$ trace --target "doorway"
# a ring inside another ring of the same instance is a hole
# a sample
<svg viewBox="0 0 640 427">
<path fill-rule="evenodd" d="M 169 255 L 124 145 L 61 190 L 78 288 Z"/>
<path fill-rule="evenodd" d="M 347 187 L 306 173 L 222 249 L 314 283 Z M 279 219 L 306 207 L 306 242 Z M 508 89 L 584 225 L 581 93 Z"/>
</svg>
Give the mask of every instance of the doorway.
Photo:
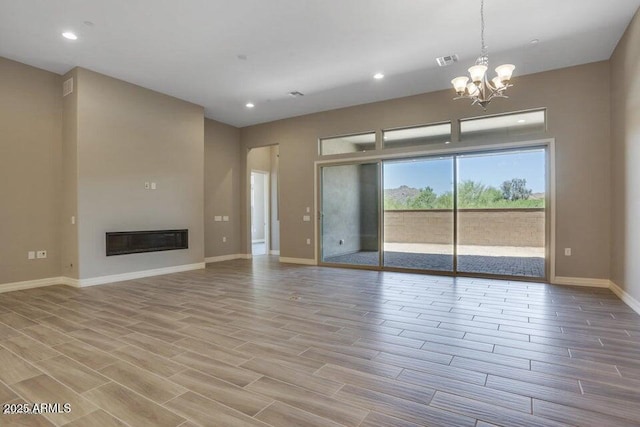
<svg viewBox="0 0 640 427">
<path fill-rule="evenodd" d="M 544 146 L 371 161 L 367 163 L 322 166 L 320 171 L 321 235 L 321 264 L 342 265 L 364 268 L 426 272 L 439 274 L 546 280 L 549 274 L 548 261 L 548 148 Z"/>
<path fill-rule="evenodd" d="M 268 238 L 269 234 L 269 226 L 268 222 L 269 212 L 269 173 L 265 171 L 251 171 L 251 233 L 252 255 L 265 255 L 268 253 L 267 249 L 269 246 Z"/>
<path fill-rule="evenodd" d="M 279 144 L 270 146 L 260 147 L 249 149 L 247 156 L 247 180 L 249 184 L 247 190 L 248 219 L 247 225 L 250 232 L 247 238 L 248 249 L 252 256 L 269 255 L 279 255 L 280 238 L 279 233 Z"/>
</svg>

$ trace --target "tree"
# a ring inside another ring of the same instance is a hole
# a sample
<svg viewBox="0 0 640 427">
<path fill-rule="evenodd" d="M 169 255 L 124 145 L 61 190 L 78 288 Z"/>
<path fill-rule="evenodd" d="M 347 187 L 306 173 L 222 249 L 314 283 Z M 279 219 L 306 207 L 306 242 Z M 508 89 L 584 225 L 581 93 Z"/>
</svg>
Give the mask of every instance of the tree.
<svg viewBox="0 0 640 427">
<path fill-rule="evenodd" d="M 439 196 L 438 197 L 435 203 L 434 209 L 453 209 L 453 194 L 451 191 L 447 191 Z"/>
<path fill-rule="evenodd" d="M 437 196 L 432 187 L 426 187 L 421 189 L 419 194 L 416 197 L 409 200 L 408 203 L 410 209 L 434 209 Z"/>
<path fill-rule="evenodd" d="M 532 193 L 532 190 L 526 187 L 526 179 L 514 178 L 509 181 L 509 180 L 503 182 L 501 186 L 502 194 L 503 199 L 512 201 L 521 200 L 528 200 Z"/>
<path fill-rule="evenodd" d="M 494 187 L 488 186 L 481 183 L 469 180 L 465 180 L 460 183 L 458 187 L 458 208 L 485 208 L 493 205 L 494 203 L 502 198 L 502 193 Z"/>
</svg>

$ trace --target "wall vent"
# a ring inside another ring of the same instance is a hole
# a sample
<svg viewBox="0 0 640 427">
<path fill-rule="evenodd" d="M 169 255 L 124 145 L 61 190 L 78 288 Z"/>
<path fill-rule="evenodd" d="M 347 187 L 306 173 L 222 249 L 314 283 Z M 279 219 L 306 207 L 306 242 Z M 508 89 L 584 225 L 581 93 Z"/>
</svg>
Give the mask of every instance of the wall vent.
<svg viewBox="0 0 640 427">
<path fill-rule="evenodd" d="M 63 88 L 62 93 L 63 91 L 63 97 L 68 95 L 72 93 L 74 88 L 74 83 L 73 78 L 70 78 L 63 82 Z"/>
<path fill-rule="evenodd" d="M 440 67 L 444 67 L 452 64 L 458 61 L 458 55 L 456 54 L 452 54 L 452 55 L 440 57 L 435 59 Z"/>
<path fill-rule="evenodd" d="M 300 97 L 304 96 L 304 94 L 298 91 L 292 91 L 288 94 L 292 97 Z"/>
</svg>

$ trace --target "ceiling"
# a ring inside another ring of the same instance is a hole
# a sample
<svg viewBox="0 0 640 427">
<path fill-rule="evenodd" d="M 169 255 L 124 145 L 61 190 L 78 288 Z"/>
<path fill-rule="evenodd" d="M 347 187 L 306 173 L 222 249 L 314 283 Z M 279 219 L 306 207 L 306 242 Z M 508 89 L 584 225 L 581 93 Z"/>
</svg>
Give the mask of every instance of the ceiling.
<svg viewBox="0 0 640 427">
<path fill-rule="evenodd" d="M 238 127 L 310 113 L 448 88 L 452 77 L 463 75 L 479 54 L 479 0 L 100 0 L 0 0 L 0 56 L 62 74 L 77 65 L 204 106 L 206 116 Z M 514 76 L 608 59 L 639 5 L 640 0 L 587 1 L 583 0 L 485 0 L 486 38 L 492 66 L 507 62 L 517 65 Z M 444 68 L 438 67 L 434 58 L 457 53 L 461 62 Z M 60 37 L 63 31 L 73 31 L 80 37 L 74 42 Z M 371 77 L 380 71 L 386 78 L 377 81 Z M 301 91 L 304 97 L 290 97 L 290 91 Z M 256 104 L 254 109 L 245 108 L 247 101 Z"/>
</svg>

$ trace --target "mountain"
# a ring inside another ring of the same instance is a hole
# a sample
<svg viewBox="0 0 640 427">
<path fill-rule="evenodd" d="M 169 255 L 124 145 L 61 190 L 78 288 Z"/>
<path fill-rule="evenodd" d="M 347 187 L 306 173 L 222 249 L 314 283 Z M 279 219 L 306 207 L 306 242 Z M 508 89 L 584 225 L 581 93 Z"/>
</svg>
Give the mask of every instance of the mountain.
<svg viewBox="0 0 640 427">
<path fill-rule="evenodd" d="M 420 190 L 415 188 L 410 187 L 403 185 L 398 188 L 392 189 L 384 189 L 384 195 L 385 199 L 394 202 L 398 203 L 398 205 L 405 205 L 407 201 L 411 198 L 415 198 L 420 192 Z"/>
</svg>

